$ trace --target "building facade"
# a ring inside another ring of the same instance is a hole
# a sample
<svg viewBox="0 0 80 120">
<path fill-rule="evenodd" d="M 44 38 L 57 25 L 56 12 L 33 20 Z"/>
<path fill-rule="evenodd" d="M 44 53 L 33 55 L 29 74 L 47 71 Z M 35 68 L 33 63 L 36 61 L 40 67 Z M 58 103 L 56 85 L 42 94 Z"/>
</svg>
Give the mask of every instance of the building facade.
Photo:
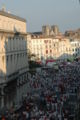
<svg viewBox="0 0 80 120">
<path fill-rule="evenodd" d="M 0 104 L 1 108 L 5 107 L 9 108 L 13 105 L 15 104 L 19 104 L 22 98 L 23 93 L 24 95 L 25 90 L 24 90 L 23 91 L 23 86 L 27 83 L 28 67 L 27 47 L 27 42 L 26 38 L 27 34 L 26 29 L 26 20 L 17 16 L 11 14 L 4 11 L 0 11 Z M 25 89 L 27 89 L 28 88 L 24 88 Z"/>
<path fill-rule="evenodd" d="M 56 37 L 52 36 L 47 36 L 41 35 L 43 36 L 35 35 L 28 35 L 27 41 L 28 45 L 28 49 L 30 53 L 30 54 L 35 56 L 35 60 L 37 60 L 41 61 L 43 57 L 44 60 L 51 59 L 55 59 L 61 61 L 67 61 L 65 60 L 70 59 L 74 57 L 80 56 L 80 48 L 79 50 L 80 41 L 76 39 L 73 39 L 71 42 L 71 39 L 64 36 L 54 36 Z"/>
<path fill-rule="evenodd" d="M 26 20 L 20 17 L 13 15 L 10 13 L 4 11 L 0 11 L 0 29 L 4 30 L 18 32 L 16 31 L 21 32 L 27 33 L 26 32 Z"/>
</svg>

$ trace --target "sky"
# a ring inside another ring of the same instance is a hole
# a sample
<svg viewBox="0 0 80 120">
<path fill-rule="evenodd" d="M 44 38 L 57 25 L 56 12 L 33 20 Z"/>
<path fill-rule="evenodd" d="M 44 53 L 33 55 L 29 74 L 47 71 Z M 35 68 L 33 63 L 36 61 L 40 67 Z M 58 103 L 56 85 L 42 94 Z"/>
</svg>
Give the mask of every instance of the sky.
<svg viewBox="0 0 80 120">
<path fill-rule="evenodd" d="M 5 6 L 7 11 L 9 11 L 13 14 L 17 15 L 26 19 L 27 21 L 27 31 L 30 32 L 35 32 L 40 31 L 42 30 L 42 26 L 45 25 L 58 25 L 61 32 L 65 32 L 67 30 L 73 30 L 79 28 L 80 28 L 80 7 L 79 0 L 0 0 L 0 10 L 4 4 Z"/>
</svg>

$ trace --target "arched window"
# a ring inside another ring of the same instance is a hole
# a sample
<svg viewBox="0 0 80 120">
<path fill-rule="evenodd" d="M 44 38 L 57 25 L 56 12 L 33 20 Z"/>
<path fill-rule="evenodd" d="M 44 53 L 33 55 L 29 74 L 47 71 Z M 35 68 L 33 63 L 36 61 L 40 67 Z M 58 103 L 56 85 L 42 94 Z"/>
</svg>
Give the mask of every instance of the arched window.
<svg viewBox="0 0 80 120">
<path fill-rule="evenodd" d="M 2 61 L 4 65 L 4 56 L 2 56 Z"/>
</svg>

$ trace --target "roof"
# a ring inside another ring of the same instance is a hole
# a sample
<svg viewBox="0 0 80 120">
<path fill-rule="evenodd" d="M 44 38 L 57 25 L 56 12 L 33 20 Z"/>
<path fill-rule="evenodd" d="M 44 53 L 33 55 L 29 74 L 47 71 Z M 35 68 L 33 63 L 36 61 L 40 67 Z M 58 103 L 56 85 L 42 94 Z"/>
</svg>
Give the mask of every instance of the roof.
<svg viewBox="0 0 80 120">
<path fill-rule="evenodd" d="M 40 32 L 34 32 L 30 34 L 37 35 L 42 35 L 42 34 L 41 30 Z"/>
<path fill-rule="evenodd" d="M 21 21 L 26 22 L 26 20 L 25 19 L 18 16 L 12 14 L 4 11 L 0 11 L 0 15 L 4 16 L 15 19 Z"/>
</svg>

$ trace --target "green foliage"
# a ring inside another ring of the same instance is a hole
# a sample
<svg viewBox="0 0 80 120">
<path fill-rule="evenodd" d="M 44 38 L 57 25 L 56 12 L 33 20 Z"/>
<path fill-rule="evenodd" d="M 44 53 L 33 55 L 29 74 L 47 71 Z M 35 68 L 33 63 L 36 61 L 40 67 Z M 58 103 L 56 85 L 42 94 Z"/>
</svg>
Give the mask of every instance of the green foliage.
<svg viewBox="0 0 80 120">
<path fill-rule="evenodd" d="M 38 63 L 34 61 L 29 61 L 29 67 L 30 69 L 34 69 L 42 66 Z"/>
</svg>

